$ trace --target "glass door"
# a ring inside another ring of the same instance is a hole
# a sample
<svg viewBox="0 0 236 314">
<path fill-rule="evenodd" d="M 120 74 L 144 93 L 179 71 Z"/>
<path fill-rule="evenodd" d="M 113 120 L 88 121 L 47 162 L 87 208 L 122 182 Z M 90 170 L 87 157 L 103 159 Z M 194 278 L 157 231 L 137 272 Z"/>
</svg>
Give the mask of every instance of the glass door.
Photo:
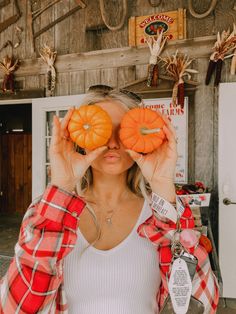
<svg viewBox="0 0 236 314">
<path fill-rule="evenodd" d="M 52 135 L 52 126 L 53 116 L 56 115 L 61 119 L 64 117 L 67 111 L 70 107 L 74 106 L 78 107 L 82 102 L 84 95 L 73 95 L 71 96 L 64 96 L 35 99 L 32 100 L 32 197 L 33 199 L 37 197 L 42 194 L 46 186 L 50 181 L 50 168 L 49 151 L 50 143 Z"/>
</svg>

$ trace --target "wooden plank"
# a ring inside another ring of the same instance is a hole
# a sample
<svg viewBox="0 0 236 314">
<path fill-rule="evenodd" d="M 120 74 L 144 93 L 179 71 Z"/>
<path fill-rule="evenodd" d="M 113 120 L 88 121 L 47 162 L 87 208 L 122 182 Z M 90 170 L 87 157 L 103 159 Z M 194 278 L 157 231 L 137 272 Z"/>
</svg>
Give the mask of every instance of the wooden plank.
<svg viewBox="0 0 236 314">
<path fill-rule="evenodd" d="M 59 23 L 55 25 L 55 46 L 58 53 L 59 54 L 68 54 L 69 52 L 69 46 L 70 42 L 69 37 L 70 39 L 70 19 L 66 18 Z M 66 14 L 70 9 L 70 3 L 67 1 L 61 1 L 55 5 L 55 19 L 57 19 L 62 16 Z"/>
<path fill-rule="evenodd" d="M 4 179 L 3 174 L 3 145 L 2 141 L 3 143 L 1 132 L 0 134 L 0 213 L 4 212 L 3 211 L 4 205 L 3 199 L 4 201 L 3 190 Z M 3 123 L 2 119 L 1 121 L 0 119 L 0 130 L 1 130 Z"/>
<path fill-rule="evenodd" d="M 71 14 L 70 21 L 70 26 L 69 24 L 70 30 L 69 43 L 70 53 L 83 52 L 90 50 L 87 44 L 87 35 L 85 30 L 86 26 L 85 19 L 85 12 L 87 9 L 86 7 L 86 10 L 79 10 L 72 15 Z M 71 0 L 71 7 L 72 9 L 72 5 L 78 5 L 77 0 L 73 0 L 72 2 Z"/>
<path fill-rule="evenodd" d="M 117 68 L 110 68 L 106 69 L 102 69 L 101 72 L 101 84 L 103 84 L 111 86 L 115 88 L 118 84 L 118 77 Z"/>
<path fill-rule="evenodd" d="M 145 78 L 147 78 L 148 72 L 148 64 L 144 64 L 142 65 L 136 65 L 136 74 L 135 79 L 137 80 Z"/>
<path fill-rule="evenodd" d="M 99 5 L 99 1 L 87 1 L 87 6 L 85 12 L 85 23 L 87 27 L 95 27 L 99 25 L 103 24 L 103 23 L 100 11 Z"/>
<path fill-rule="evenodd" d="M 15 210 L 19 212 L 23 212 L 24 210 L 24 200 L 23 193 L 24 187 L 23 183 L 24 175 L 24 169 L 23 164 L 24 160 L 23 155 L 23 143 L 24 145 L 23 138 L 24 134 L 12 134 L 14 145 L 14 170 L 15 174 L 14 178 L 15 182 Z"/>
<path fill-rule="evenodd" d="M 15 183 L 16 177 L 15 169 L 16 171 L 15 154 L 15 145 L 14 138 L 10 133 L 8 136 L 8 154 L 7 158 L 9 158 L 8 169 L 9 176 L 8 181 L 8 191 L 7 196 L 8 202 L 7 200 L 8 206 L 9 213 L 10 212 L 14 212 L 16 209 L 16 195 L 15 191 L 16 185 Z"/>
<path fill-rule="evenodd" d="M 131 66 L 127 67 L 122 67 L 118 68 L 118 87 L 123 87 L 129 83 L 135 80 L 135 66 Z"/>
<path fill-rule="evenodd" d="M 25 23 L 26 27 L 25 32 L 25 40 L 24 44 L 26 47 L 26 43 L 28 44 L 27 48 L 27 53 L 28 57 L 36 57 L 35 48 L 35 44 L 33 36 L 33 26 L 32 13 L 32 9 L 31 0 L 27 0 L 27 4 L 26 7 L 27 9 L 26 14 L 26 19 Z"/>
<path fill-rule="evenodd" d="M 12 0 L 11 3 L 10 3 L 2 8 L 1 8 L 0 12 L 1 16 L 1 20 L 0 21 L 2 22 L 13 16 L 14 12 L 13 5 L 14 5 Z M 8 40 L 12 41 L 13 37 L 13 28 L 14 24 L 8 27 L 8 28 L 1 32 L 0 33 L 0 40 L 1 46 L 7 42 Z M 12 49 L 10 45 L 7 46 L 7 47 L 0 52 L 0 58 L 1 60 L 4 56 L 8 54 L 10 57 L 12 50 Z"/>
<path fill-rule="evenodd" d="M 34 33 L 39 31 L 41 28 L 41 16 L 33 21 L 33 28 L 32 37 Z M 39 55 L 38 53 L 41 47 L 41 38 L 39 37 L 37 38 L 32 38 L 33 41 L 34 39 L 35 53 L 35 54 Z M 28 0 L 31 4 L 31 8 L 32 12 L 41 8 L 41 1 L 34 1 Z M 30 31 L 29 33 L 29 38 L 30 36 Z M 28 21 L 29 23 L 29 18 Z M 45 0 L 47 1 L 49 0 Z M 31 41 L 30 42 L 31 44 Z M 27 46 L 27 43 L 26 44 Z M 31 47 L 30 48 L 31 50 Z"/>
<path fill-rule="evenodd" d="M 24 188 L 23 193 L 23 200 L 24 198 L 23 206 L 22 210 L 25 211 L 28 207 L 31 202 L 32 188 L 32 135 L 30 134 L 24 134 L 23 137 L 24 137 L 23 154 L 24 161 L 23 166 L 24 171 L 23 176 L 23 184 Z"/>
<path fill-rule="evenodd" d="M 85 72 L 83 71 L 79 71 L 77 72 L 71 72 L 70 75 L 70 95 L 79 94 L 81 94 L 85 92 Z"/>
<path fill-rule="evenodd" d="M 144 64 L 148 63 L 150 52 L 147 47 L 137 48 L 124 47 L 124 48 L 109 49 L 78 54 L 69 54 L 65 56 L 57 56 L 56 66 L 57 72 L 73 72 L 83 70 L 99 69 L 123 66 L 136 65 Z M 216 38 L 214 35 L 209 37 L 174 41 L 168 44 L 168 45 L 164 51 L 163 56 L 168 53 L 170 54 L 174 53 L 177 47 L 182 53 L 188 53 L 189 57 L 199 58 L 208 57 Z M 39 59 L 29 59 L 24 61 L 16 72 L 16 76 L 38 75 L 46 73 L 47 66 Z M 0 78 L 2 77 L 2 73 L 0 73 Z"/>
<path fill-rule="evenodd" d="M 25 89 L 36 89 L 40 87 L 39 84 L 40 86 L 39 81 L 39 76 L 35 76 L 35 75 L 33 76 L 27 76 L 25 79 Z"/>
<path fill-rule="evenodd" d="M 16 55 L 18 59 L 22 59 L 25 58 L 26 52 L 26 28 L 25 26 L 26 22 L 25 17 L 27 14 L 27 5 L 21 5 L 19 6 L 21 14 L 21 18 L 17 21 L 17 23 L 13 25 L 12 29 L 13 37 L 13 45 L 14 45 L 19 42 L 19 37 L 18 39 L 17 35 L 18 33 L 21 41 L 21 42 L 18 47 L 13 50 L 14 55 Z M 13 13 L 16 14 L 18 13 L 17 7 L 13 6 Z M 23 31 L 17 33 L 16 31 L 16 27 L 18 27 Z M 20 1 L 17 2 L 20 4 Z M 28 45 L 27 43 L 27 47 L 28 49 Z M 28 50 L 27 53 L 28 55 Z"/>
<path fill-rule="evenodd" d="M 90 86 L 100 84 L 101 82 L 101 71 L 99 70 L 89 70 L 85 72 L 85 91 L 87 91 L 87 90 Z"/>
<path fill-rule="evenodd" d="M 28 196 L 27 198 L 28 193 L 28 189 L 29 183 L 27 179 L 28 178 L 27 173 L 28 175 L 27 167 L 28 169 L 28 158 L 31 156 L 28 156 L 28 152 L 27 145 L 28 147 L 27 138 L 27 134 L 23 134 L 23 195 L 22 193 L 23 201 L 23 206 L 24 210 L 22 211 L 25 211 L 29 204 L 26 204 L 28 200 Z"/>
<path fill-rule="evenodd" d="M 134 47 L 136 46 L 136 18 L 137 17 L 133 16 L 129 18 L 128 30 L 129 46 Z"/>
<path fill-rule="evenodd" d="M 21 90 L 17 91 L 13 94 L 9 92 L 10 93 L 4 93 L 0 92 L 0 98 L 1 102 L 3 100 L 22 99 L 27 99 L 38 98 L 45 97 L 45 91 L 42 89 L 32 89 L 30 90 Z"/>
<path fill-rule="evenodd" d="M 208 59 L 206 58 L 198 62 L 198 68 L 199 74 L 198 79 L 201 83 L 198 87 L 196 92 L 195 119 L 195 180 L 203 181 L 206 186 L 212 187 L 213 177 L 213 159 L 214 157 L 212 153 L 213 141 L 213 97 L 214 89 L 213 85 L 205 86 L 205 79 L 206 71 L 208 64 Z"/>
<path fill-rule="evenodd" d="M 27 175 L 28 191 L 27 195 L 28 197 L 27 204 L 30 204 L 32 200 L 32 134 L 28 134 L 27 137 L 27 150 L 28 164 L 27 171 L 28 169 Z"/>
<path fill-rule="evenodd" d="M 69 73 L 60 73 L 58 74 L 57 75 L 56 85 L 55 92 L 55 96 L 68 95 L 70 90 L 70 86 Z M 49 91 L 46 91 L 46 95 L 49 95 L 48 92 Z"/>
<path fill-rule="evenodd" d="M 49 47 L 54 48 L 55 44 L 55 29 L 54 27 L 47 30 L 47 31 L 41 34 L 38 40 L 38 41 L 40 45 L 40 49 L 44 47 L 44 46 L 46 43 Z M 54 20 L 55 10 L 55 6 L 51 6 L 40 15 L 35 21 L 38 19 L 40 20 L 40 29 L 48 25 Z M 53 0 L 47 0 L 40 3 L 44 6 L 48 5 Z"/>
</svg>

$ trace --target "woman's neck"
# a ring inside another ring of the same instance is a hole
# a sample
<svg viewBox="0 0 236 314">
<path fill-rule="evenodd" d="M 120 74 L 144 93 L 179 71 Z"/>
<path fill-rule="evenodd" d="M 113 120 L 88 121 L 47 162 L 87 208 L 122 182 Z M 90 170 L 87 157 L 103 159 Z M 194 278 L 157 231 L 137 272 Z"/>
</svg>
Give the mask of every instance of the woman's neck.
<svg viewBox="0 0 236 314">
<path fill-rule="evenodd" d="M 117 175 L 110 175 L 98 173 L 94 172 L 93 175 L 93 183 L 91 187 L 87 191 L 87 196 L 92 199 L 99 202 L 109 204 L 118 204 L 121 202 L 126 200 L 135 194 L 131 192 L 126 183 L 126 173 L 121 174 Z"/>
</svg>

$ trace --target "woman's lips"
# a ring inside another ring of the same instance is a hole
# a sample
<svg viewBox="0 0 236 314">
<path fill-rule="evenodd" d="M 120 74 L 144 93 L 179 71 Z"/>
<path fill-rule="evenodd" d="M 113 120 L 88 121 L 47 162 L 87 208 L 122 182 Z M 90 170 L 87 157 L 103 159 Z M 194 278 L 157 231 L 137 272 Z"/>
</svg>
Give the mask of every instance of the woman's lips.
<svg viewBox="0 0 236 314">
<path fill-rule="evenodd" d="M 120 155 L 114 154 L 106 154 L 108 155 L 104 155 L 104 159 L 107 161 L 118 161 L 116 160 L 120 159 Z"/>
</svg>

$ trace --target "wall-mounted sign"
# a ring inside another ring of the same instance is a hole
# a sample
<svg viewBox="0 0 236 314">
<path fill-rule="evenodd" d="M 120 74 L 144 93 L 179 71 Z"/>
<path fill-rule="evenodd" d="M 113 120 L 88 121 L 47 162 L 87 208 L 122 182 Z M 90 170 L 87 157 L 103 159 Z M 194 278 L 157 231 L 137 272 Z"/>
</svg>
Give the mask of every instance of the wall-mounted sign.
<svg viewBox="0 0 236 314">
<path fill-rule="evenodd" d="M 172 99 L 168 98 L 144 99 L 145 106 L 150 109 L 160 111 L 161 113 L 169 116 L 174 127 L 176 131 L 177 137 L 178 160 L 177 161 L 175 177 L 175 183 L 187 183 L 188 179 L 188 97 L 185 97 L 184 109 L 179 106 L 181 105 L 175 106 L 172 105 Z"/>
<path fill-rule="evenodd" d="M 145 37 L 156 36 L 162 29 L 164 35 L 170 39 L 186 39 L 186 9 L 177 9 L 179 10 L 166 12 L 158 13 L 151 15 L 136 17 L 131 17 L 129 20 L 129 46 L 139 46 L 145 44 Z"/>
</svg>

